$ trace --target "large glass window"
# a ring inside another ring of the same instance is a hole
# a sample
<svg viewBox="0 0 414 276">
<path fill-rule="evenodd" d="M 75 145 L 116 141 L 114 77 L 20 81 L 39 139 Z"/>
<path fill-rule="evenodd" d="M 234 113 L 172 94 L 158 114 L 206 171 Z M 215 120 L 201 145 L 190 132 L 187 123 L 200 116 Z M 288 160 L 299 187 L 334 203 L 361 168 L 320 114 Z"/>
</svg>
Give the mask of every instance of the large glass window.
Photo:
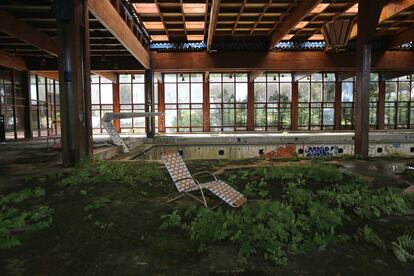
<svg viewBox="0 0 414 276">
<path fill-rule="evenodd" d="M 24 138 L 24 103 L 22 92 L 21 72 L 5 69 L 0 71 L 0 114 L 4 115 L 5 123 L 6 139 L 11 139 Z"/>
<path fill-rule="evenodd" d="M 342 81 L 341 107 L 341 129 L 353 129 L 354 125 L 354 104 L 355 82 L 355 77 L 351 77 Z M 379 91 L 378 82 L 378 73 L 371 73 L 370 89 L 369 100 L 369 123 L 371 128 L 376 128 L 378 123 L 377 117 L 378 95 Z"/>
<path fill-rule="evenodd" d="M 384 127 L 389 128 L 407 128 L 414 124 L 413 117 L 413 112 L 412 101 L 414 100 L 413 83 L 413 76 L 408 75 L 386 81 L 385 98 Z"/>
<path fill-rule="evenodd" d="M 119 75 L 120 89 L 120 112 L 145 112 L 145 83 L 144 74 L 122 74 Z M 145 131 L 145 117 L 136 117 L 138 118 L 124 119 L 120 120 L 121 132 L 144 133 Z"/>
<path fill-rule="evenodd" d="M 101 120 L 105 113 L 109 112 L 113 112 L 113 86 L 111 81 L 105 78 L 95 75 L 91 75 L 91 91 L 92 113 L 92 127 L 94 133 L 100 133 L 104 132 L 103 125 Z"/>
<path fill-rule="evenodd" d="M 210 127 L 211 131 L 224 131 L 247 130 L 247 102 L 248 80 L 248 75 L 244 73 L 238 74 L 228 73 L 224 74 L 218 73 L 213 73 L 209 75 L 210 81 Z"/>
<path fill-rule="evenodd" d="M 30 75 L 30 93 L 32 109 L 31 117 L 33 132 L 33 137 L 56 135 L 56 134 L 60 133 L 60 114 L 59 85 L 58 81 L 35 75 Z"/>
<path fill-rule="evenodd" d="M 335 74 L 331 73 L 326 73 L 322 74 L 313 74 L 310 76 L 299 81 L 298 86 L 298 114 L 299 112 L 298 125 L 299 129 L 305 129 L 309 130 L 318 129 L 333 129 L 334 123 L 334 109 L 335 87 Z"/>
<path fill-rule="evenodd" d="M 202 131 L 203 115 L 202 103 L 203 103 L 203 74 L 192 73 L 194 74 L 164 74 L 164 81 L 165 105 L 165 124 L 167 132 L 198 132 Z"/>
<path fill-rule="evenodd" d="M 278 130 L 289 129 L 291 125 L 291 112 L 292 90 L 292 76 L 288 73 L 265 73 L 255 79 L 254 86 L 254 100 L 255 130 Z"/>
</svg>

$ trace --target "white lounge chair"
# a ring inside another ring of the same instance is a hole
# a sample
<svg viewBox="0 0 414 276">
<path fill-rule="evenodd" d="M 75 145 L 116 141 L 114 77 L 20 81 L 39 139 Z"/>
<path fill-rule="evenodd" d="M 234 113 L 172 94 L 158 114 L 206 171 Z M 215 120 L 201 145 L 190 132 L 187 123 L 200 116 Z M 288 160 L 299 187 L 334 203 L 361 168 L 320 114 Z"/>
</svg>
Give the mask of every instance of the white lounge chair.
<svg viewBox="0 0 414 276">
<path fill-rule="evenodd" d="M 180 198 L 187 194 L 200 202 L 208 208 L 203 189 L 209 190 L 225 202 L 231 206 L 237 208 L 247 201 L 246 197 L 224 182 L 220 180 L 213 174 L 207 171 L 197 173 L 192 176 L 188 170 L 180 154 L 176 151 L 166 151 L 161 154 L 161 157 L 180 195 L 167 201 L 171 202 Z M 202 174 L 210 174 L 215 180 L 205 183 L 201 183 L 193 177 Z M 190 194 L 195 191 L 200 191 L 202 198 L 199 198 L 192 194 Z"/>
</svg>

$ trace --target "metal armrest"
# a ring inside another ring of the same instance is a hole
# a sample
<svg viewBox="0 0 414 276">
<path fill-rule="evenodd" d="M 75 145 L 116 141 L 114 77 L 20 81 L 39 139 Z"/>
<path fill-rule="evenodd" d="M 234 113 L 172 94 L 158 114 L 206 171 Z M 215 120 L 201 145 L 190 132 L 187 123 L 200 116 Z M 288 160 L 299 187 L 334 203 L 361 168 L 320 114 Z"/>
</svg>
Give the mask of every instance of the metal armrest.
<svg viewBox="0 0 414 276">
<path fill-rule="evenodd" d="M 191 179 L 195 180 L 191 177 L 185 177 L 187 178 L 182 178 L 174 181 L 174 183 L 176 183 L 184 180 Z"/>
<path fill-rule="evenodd" d="M 214 177 L 215 181 L 218 181 L 217 177 L 212 173 L 208 171 L 201 171 L 203 172 L 199 172 L 191 175 L 194 176 L 192 177 L 199 175 L 205 174 L 209 174 L 210 176 Z"/>
</svg>

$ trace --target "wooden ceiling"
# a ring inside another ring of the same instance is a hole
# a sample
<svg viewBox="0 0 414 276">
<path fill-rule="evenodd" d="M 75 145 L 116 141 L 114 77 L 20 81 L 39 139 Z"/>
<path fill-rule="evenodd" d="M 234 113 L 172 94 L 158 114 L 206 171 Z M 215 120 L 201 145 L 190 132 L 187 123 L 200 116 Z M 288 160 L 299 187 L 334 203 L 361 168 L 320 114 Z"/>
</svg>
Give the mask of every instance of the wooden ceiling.
<svg viewBox="0 0 414 276">
<path fill-rule="evenodd" d="M 211 5 L 216 0 L 131 0 L 140 19 L 147 26 L 147 30 L 154 42 L 187 42 L 193 40 L 206 42 L 209 24 Z M 213 40 L 219 42 L 233 40 L 268 40 L 271 36 L 296 8 L 300 7 L 306 0 L 221 0 Z M 294 28 L 282 39 L 292 41 L 322 40 L 321 31 L 322 25 L 335 19 L 341 18 L 348 19 L 352 21 L 357 20 L 357 8 L 356 1 L 344 0 L 325 0 L 320 2 L 315 8 L 306 13 L 298 26 Z M 414 27 L 414 8 L 410 8 L 379 24 L 377 30 L 377 36 L 389 36 Z M 196 5 L 194 12 L 187 8 Z"/>
<path fill-rule="evenodd" d="M 209 51 L 213 44 L 250 43 L 264 43 L 270 45 L 269 50 L 276 42 L 284 41 L 302 42 L 312 40 L 323 40 L 321 33 L 322 24 L 341 17 L 357 22 L 356 1 L 344 0 L 158 0 L 101 0 L 111 2 L 114 7 L 118 5 L 117 11 L 132 30 L 146 52 L 150 51 L 149 44 L 156 42 L 168 42 L 178 44 L 193 41 L 204 41 Z M 0 5 L 0 13 L 6 13 L 28 26 L 37 32 L 37 36 L 45 41 L 57 39 L 54 0 L 1 0 Z M 413 41 L 414 19 L 414 0 L 387 0 L 377 28 L 375 39 L 380 41 L 392 41 L 381 50 L 394 48 L 408 41 Z M 132 57 L 130 51 L 96 18 L 90 14 L 90 36 L 91 56 L 96 60 L 103 63 L 107 60 Z M 48 48 L 12 35 L 4 26 L 10 22 L 0 14 L 0 50 L 24 57 L 35 57 L 37 62 L 43 63 L 44 59 L 51 60 L 55 57 Z M 350 37 L 355 38 L 357 31 L 355 27 Z M 45 40 L 44 35 L 49 37 Z"/>
</svg>

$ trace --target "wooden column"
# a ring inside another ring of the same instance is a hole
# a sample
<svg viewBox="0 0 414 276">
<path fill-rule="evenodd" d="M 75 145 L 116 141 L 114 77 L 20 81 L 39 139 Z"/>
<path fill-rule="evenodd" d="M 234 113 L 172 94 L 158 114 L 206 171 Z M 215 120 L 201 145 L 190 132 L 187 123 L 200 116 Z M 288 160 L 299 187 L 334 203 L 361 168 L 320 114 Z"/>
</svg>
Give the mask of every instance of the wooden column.
<svg viewBox="0 0 414 276">
<path fill-rule="evenodd" d="M 292 81 L 292 97 L 291 116 L 291 130 L 296 131 L 298 130 L 298 82 L 296 81 Z"/>
<path fill-rule="evenodd" d="M 59 49 L 58 60 L 60 93 L 62 154 L 64 166 L 77 165 L 85 155 L 93 155 L 93 150 L 91 112 L 90 60 L 89 45 L 89 21 L 88 0 L 56 0 L 56 9 L 57 29 Z"/>
<path fill-rule="evenodd" d="M 358 13 L 358 27 L 356 59 L 356 82 L 355 105 L 355 134 L 354 147 L 355 155 L 360 157 L 367 158 L 369 149 L 369 98 L 370 84 L 371 62 L 371 42 L 374 35 L 383 4 L 383 1 L 373 0 L 359 0 Z"/>
<path fill-rule="evenodd" d="M 339 79 L 339 75 L 337 73 L 335 76 L 335 89 L 334 108 L 334 130 L 339 130 L 341 126 L 341 105 L 342 85 L 342 80 Z"/>
<path fill-rule="evenodd" d="M 157 90 L 158 96 L 158 112 L 165 112 L 165 94 L 164 83 L 159 81 L 158 84 L 158 92 Z M 165 133 L 166 129 L 165 128 L 165 115 L 160 115 L 158 118 L 158 131 L 161 133 Z"/>
<path fill-rule="evenodd" d="M 204 78 L 203 87 L 203 132 L 210 132 L 210 101 L 209 88 L 209 84 L 208 77 L 206 77 Z"/>
<path fill-rule="evenodd" d="M 25 139 L 29 139 L 33 138 L 33 133 L 31 116 L 32 110 L 31 100 L 30 87 L 30 78 L 29 73 L 30 72 L 26 71 L 22 73 L 22 88 L 21 86 L 23 96 L 24 112 L 24 135 Z"/>
<path fill-rule="evenodd" d="M 254 81 L 249 81 L 248 84 L 247 106 L 247 130 L 250 131 L 254 131 Z"/>
<path fill-rule="evenodd" d="M 369 135 L 369 95 L 370 75 L 371 53 L 371 45 L 359 45 L 357 48 L 357 67 L 356 82 L 355 105 L 355 150 L 355 154 L 364 158 L 368 157 Z"/>
<path fill-rule="evenodd" d="M 119 76 L 117 73 L 116 77 L 116 81 L 112 83 L 113 89 L 113 112 L 120 112 L 120 91 Z M 117 133 L 121 132 L 120 121 L 119 119 L 115 119 L 114 121 L 113 119 L 113 124 L 116 131 Z"/>
<path fill-rule="evenodd" d="M 384 128 L 385 114 L 385 86 L 386 88 L 385 80 L 382 73 L 379 76 L 379 81 L 378 85 L 379 91 L 378 95 L 377 114 L 377 129 L 383 130 Z"/>
<path fill-rule="evenodd" d="M 154 112 L 153 90 L 153 72 L 150 68 L 149 70 L 145 70 L 145 112 Z M 155 134 L 155 119 L 154 115 L 149 117 L 145 117 L 145 126 L 147 137 L 148 138 L 154 138 Z"/>
</svg>

